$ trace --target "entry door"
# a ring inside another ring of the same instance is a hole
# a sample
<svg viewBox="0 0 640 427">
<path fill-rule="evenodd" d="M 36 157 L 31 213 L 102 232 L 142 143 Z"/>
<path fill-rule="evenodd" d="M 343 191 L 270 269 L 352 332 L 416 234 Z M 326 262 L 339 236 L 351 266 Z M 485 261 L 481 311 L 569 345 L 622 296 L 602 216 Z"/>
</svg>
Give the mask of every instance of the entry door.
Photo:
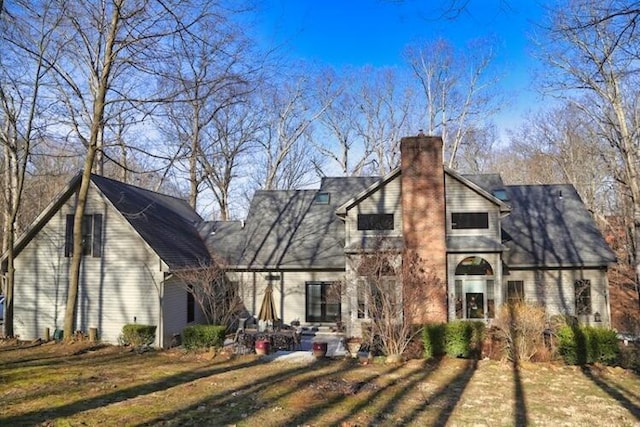
<svg viewBox="0 0 640 427">
<path fill-rule="evenodd" d="M 340 320 L 341 307 L 339 289 L 331 282 L 306 282 L 306 322 L 334 323 Z"/>
</svg>

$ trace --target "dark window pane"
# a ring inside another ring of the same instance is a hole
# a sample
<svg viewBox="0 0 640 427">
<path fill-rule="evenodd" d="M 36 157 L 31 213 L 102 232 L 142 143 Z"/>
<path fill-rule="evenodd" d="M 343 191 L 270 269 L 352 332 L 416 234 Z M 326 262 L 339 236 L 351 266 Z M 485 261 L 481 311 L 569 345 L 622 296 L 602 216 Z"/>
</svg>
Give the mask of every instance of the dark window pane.
<svg viewBox="0 0 640 427">
<path fill-rule="evenodd" d="M 455 212 L 451 214 L 451 219 L 452 229 L 488 229 L 489 227 L 488 212 Z"/>
<path fill-rule="evenodd" d="M 590 280 L 577 280 L 574 284 L 575 295 L 576 313 L 578 315 L 588 315 L 592 314 L 591 289 Z"/>
<path fill-rule="evenodd" d="M 520 280 L 515 281 L 507 281 L 507 302 L 511 303 L 524 302 L 524 282 Z"/>
<path fill-rule="evenodd" d="M 102 241 L 102 214 L 97 214 L 93 216 L 93 244 L 92 253 L 93 257 L 101 257 Z"/>
<path fill-rule="evenodd" d="M 93 223 L 91 215 L 84 215 L 82 221 L 82 255 L 91 255 L 92 245 L 92 235 Z"/>
<path fill-rule="evenodd" d="M 73 231 L 74 215 L 66 215 L 65 243 L 64 251 L 65 257 L 70 257 L 73 251 Z"/>
<path fill-rule="evenodd" d="M 328 193 L 320 192 L 322 193 L 317 193 L 315 197 L 315 203 L 318 204 L 329 204 L 330 200 L 330 196 L 329 193 Z"/>
<path fill-rule="evenodd" d="M 357 218 L 357 230 L 394 230 L 394 214 L 359 214 Z"/>
</svg>

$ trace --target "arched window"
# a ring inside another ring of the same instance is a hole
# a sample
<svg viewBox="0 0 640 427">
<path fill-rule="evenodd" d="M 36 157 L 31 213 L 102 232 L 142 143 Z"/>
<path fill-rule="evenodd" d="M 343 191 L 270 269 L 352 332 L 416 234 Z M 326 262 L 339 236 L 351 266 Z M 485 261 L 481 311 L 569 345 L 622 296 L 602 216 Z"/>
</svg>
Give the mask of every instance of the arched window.
<svg viewBox="0 0 640 427">
<path fill-rule="evenodd" d="M 483 258 L 476 256 L 472 256 L 464 259 L 456 266 L 455 275 L 482 275 L 491 276 L 494 274 L 491 265 Z"/>
</svg>

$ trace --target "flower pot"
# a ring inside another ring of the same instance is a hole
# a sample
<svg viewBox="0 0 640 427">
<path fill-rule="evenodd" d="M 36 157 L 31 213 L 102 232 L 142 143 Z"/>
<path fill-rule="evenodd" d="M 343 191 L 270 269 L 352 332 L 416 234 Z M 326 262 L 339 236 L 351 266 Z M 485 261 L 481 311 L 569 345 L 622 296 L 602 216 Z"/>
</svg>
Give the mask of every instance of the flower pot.
<svg viewBox="0 0 640 427">
<path fill-rule="evenodd" d="M 265 355 L 269 354 L 270 346 L 270 342 L 267 340 L 261 340 L 255 342 L 255 348 L 256 354 L 261 355 Z"/>
<path fill-rule="evenodd" d="M 349 352 L 352 358 L 357 358 L 358 352 L 360 350 L 361 344 L 360 342 L 354 342 L 348 342 L 346 343 L 347 349 Z"/>
<path fill-rule="evenodd" d="M 322 358 L 326 356 L 327 350 L 327 343 L 325 342 L 314 342 L 312 345 L 312 349 L 313 355 L 317 358 Z"/>
</svg>

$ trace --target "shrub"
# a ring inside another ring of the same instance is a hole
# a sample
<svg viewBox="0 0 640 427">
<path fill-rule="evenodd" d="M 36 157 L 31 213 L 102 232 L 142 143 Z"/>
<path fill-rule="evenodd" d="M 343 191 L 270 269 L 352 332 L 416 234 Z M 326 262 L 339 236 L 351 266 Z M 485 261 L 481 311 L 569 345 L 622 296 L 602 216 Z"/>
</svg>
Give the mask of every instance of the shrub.
<svg viewBox="0 0 640 427">
<path fill-rule="evenodd" d="M 182 344 L 187 350 L 213 347 L 220 348 L 224 345 L 224 341 L 226 333 L 226 327 L 218 325 L 192 325 L 184 328 L 182 332 Z"/>
<path fill-rule="evenodd" d="M 615 363 L 618 359 L 619 353 L 619 345 L 616 333 L 613 330 L 588 326 L 576 327 L 566 325 L 560 327 L 557 334 L 558 342 L 558 350 L 565 363 L 573 365 L 580 365 L 598 362 L 611 365 Z"/>
<path fill-rule="evenodd" d="M 138 347 L 147 346 L 151 346 L 155 341 L 156 326 L 139 324 L 127 324 L 123 326 L 122 333 L 119 340 L 122 345 Z"/>
<path fill-rule="evenodd" d="M 472 356 L 477 357 L 480 353 L 482 341 L 484 340 L 485 324 L 480 321 L 465 321 L 458 320 L 446 324 L 445 330 L 445 341 L 444 345 L 446 354 L 452 357 L 462 357 L 466 358 Z"/>
<path fill-rule="evenodd" d="M 442 323 L 437 324 L 435 323 L 425 325 L 425 326 L 422 332 L 422 337 L 424 352 L 424 357 L 428 359 L 445 355 L 445 335 L 446 325 Z"/>
<path fill-rule="evenodd" d="M 493 324 L 492 333 L 503 346 L 504 357 L 512 361 L 528 361 L 533 359 L 546 357 L 547 351 L 544 338 L 547 324 L 545 310 L 542 306 L 523 302 L 501 305 Z"/>
</svg>

